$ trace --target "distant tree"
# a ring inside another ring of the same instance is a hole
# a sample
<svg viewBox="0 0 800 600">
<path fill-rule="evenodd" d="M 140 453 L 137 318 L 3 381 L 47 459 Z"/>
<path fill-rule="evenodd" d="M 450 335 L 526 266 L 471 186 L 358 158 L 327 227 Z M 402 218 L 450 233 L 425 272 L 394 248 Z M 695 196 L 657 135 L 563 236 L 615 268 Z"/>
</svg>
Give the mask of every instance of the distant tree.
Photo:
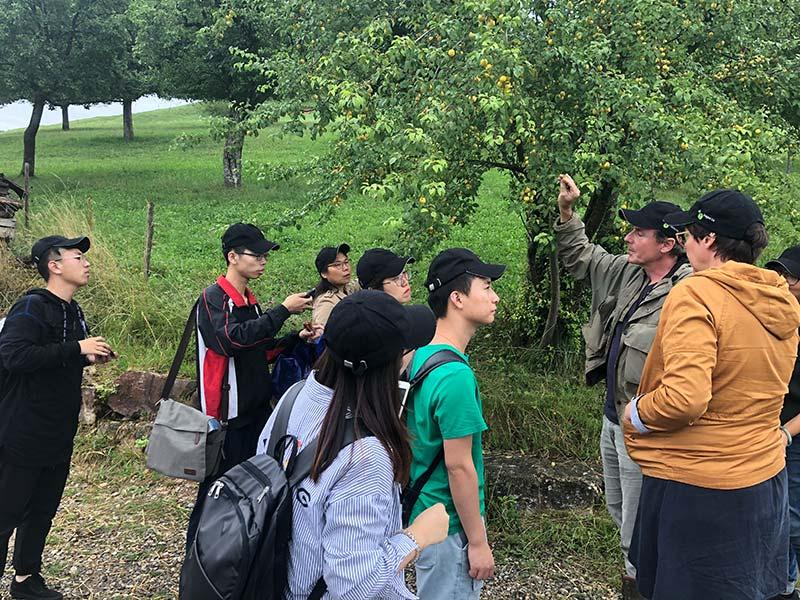
<svg viewBox="0 0 800 600">
<path fill-rule="evenodd" d="M 35 173 L 35 151 L 36 137 L 45 105 L 64 106 L 71 104 L 85 104 L 102 100 L 107 93 L 113 59 L 120 52 L 117 46 L 119 21 L 126 5 L 116 0 L 40 0 L 33 2 L 22 0 L 4 0 L 0 22 L 0 80 L 4 95 L 11 101 L 26 100 L 33 104 L 31 118 L 23 136 L 23 163 L 29 163 L 31 176 Z"/>
<path fill-rule="evenodd" d="M 158 90 L 161 95 L 206 101 L 214 111 L 212 134 L 223 141 L 223 181 L 226 186 L 239 187 L 242 182 L 242 158 L 245 135 L 254 135 L 269 122 L 269 111 L 263 105 L 272 95 L 271 76 L 267 70 L 259 69 L 244 70 L 238 67 L 242 60 L 231 52 L 232 46 L 264 57 L 270 46 L 267 22 L 272 3 L 263 0 L 136 0 L 132 16 L 138 28 L 137 57 L 157 73 Z"/>
</svg>

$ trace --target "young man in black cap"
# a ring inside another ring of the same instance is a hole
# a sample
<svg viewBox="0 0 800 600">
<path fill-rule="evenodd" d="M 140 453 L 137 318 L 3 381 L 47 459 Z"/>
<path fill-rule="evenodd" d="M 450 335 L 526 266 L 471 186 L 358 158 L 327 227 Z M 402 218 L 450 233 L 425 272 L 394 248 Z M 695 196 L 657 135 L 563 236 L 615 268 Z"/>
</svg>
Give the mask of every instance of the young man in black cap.
<svg viewBox="0 0 800 600">
<path fill-rule="evenodd" d="M 423 550 L 416 566 L 417 589 L 420 600 L 435 600 L 442 598 L 477 599 L 484 581 L 494 575 L 494 560 L 488 541 L 483 518 L 485 514 L 483 457 L 481 435 L 486 428 L 478 385 L 465 353 L 467 346 L 479 327 L 493 322 L 499 300 L 491 284 L 503 274 L 505 265 L 483 263 L 472 251 L 460 247 L 441 252 L 431 263 L 426 282 L 429 293 L 428 302 L 437 319 L 436 332 L 430 344 L 417 350 L 409 368 L 409 377 L 413 377 L 429 357 L 440 351 L 450 351 L 462 360 L 445 364 L 432 371 L 413 392 L 414 398 L 410 399 L 407 420 L 412 442 L 411 482 L 418 479 L 435 463 L 439 463 L 423 487 L 411 513 L 411 519 L 437 502 L 443 503 L 450 517 L 448 537 L 435 547 Z"/>
<path fill-rule="evenodd" d="M 585 367 L 587 385 L 594 385 L 606 379 L 606 394 L 600 444 L 607 508 L 620 531 L 621 547 L 626 561 L 621 590 L 625 599 L 640 599 L 635 583 L 636 570 L 627 557 L 636 516 L 641 483 L 641 471 L 626 452 L 620 421 L 627 402 L 635 395 L 645 360 L 652 344 L 661 309 L 667 295 L 676 283 L 692 273 L 676 241 L 674 230 L 665 225 L 663 218 L 680 207 L 667 202 L 651 202 L 640 210 L 621 209 L 618 215 L 633 227 L 625 237 L 627 254 L 614 255 L 588 240 L 583 223 L 572 209 L 581 192 L 568 174 L 560 177 L 558 204 L 560 217 L 554 226 L 559 256 L 567 270 L 578 280 L 589 279 L 592 292 L 591 318 L 584 330 L 587 357 Z"/>
<path fill-rule="evenodd" d="M 291 294 L 279 305 L 264 313 L 247 283 L 263 275 L 269 252 L 278 249 L 279 245 L 265 238 L 260 229 L 250 224 L 238 223 L 230 226 L 222 236 L 222 247 L 227 265 L 226 273 L 204 291 L 197 303 L 197 330 L 198 390 L 201 407 L 205 413 L 228 423 L 220 472 L 224 472 L 255 454 L 258 437 L 271 411 L 272 391 L 268 353 L 290 348 L 301 340 L 312 340 L 319 336 L 319 330 L 305 330 L 276 340 L 276 335 L 291 314 L 298 314 L 311 307 L 311 297 L 304 293 Z M 216 474 L 212 474 L 206 481 L 200 484 L 197 498 L 187 531 L 187 546 L 192 543 L 198 522 L 203 499 Z"/>
<path fill-rule="evenodd" d="M 5 567 L 10 535 L 16 529 L 13 563 L 16 574 L 11 583 L 11 597 L 17 599 L 61 600 L 62 594 L 48 587 L 41 575 L 42 557 L 45 541 L 61 499 L 68 475 L 81 402 L 82 369 L 90 363 L 107 361 L 114 356 L 111 347 L 102 337 L 91 337 L 81 308 L 73 298 L 76 291 L 88 283 L 90 266 L 85 256 L 91 244 L 87 237 L 68 239 L 61 236 L 50 236 L 38 240 L 32 247 L 32 260 L 46 283 L 46 288 L 30 290 L 13 305 L 0 334 L 0 408 L 4 416 L 0 421 L 0 576 Z"/>
<path fill-rule="evenodd" d="M 351 283 L 351 266 L 348 256 L 351 247 L 345 242 L 335 247 L 331 246 L 321 248 L 315 260 L 315 266 L 320 276 L 320 280 L 315 289 L 312 314 L 312 322 L 316 325 L 325 326 L 332 310 L 338 303 L 350 293 L 357 291 L 358 286 Z"/>
<path fill-rule="evenodd" d="M 786 466 L 788 486 L 790 541 L 789 573 L 786 592 L 780 598 L 793 599 L 800 599 L 800 593 L 796 586 L 798 575 L 798 565 L 797 561 L 800 556 L 800 442 L 788 443 L 786 450 Z M 800 360 L 796 360 L 780 417 L 781 423 L 793 440 L 800 438 Z M 766 263 L 765 267 L 776 271 L 782 275 L 787 282 L 790 292 L 800 301 L 800 244 L 788 248 L 777 258 Z"/>
<path fill-rule="evenodd" d="M 407 270 L 408 265 L 413 264 L 416 260 L 412 257 L 402 257 L 388 250 L 380 248 L 374 248 L 366 251 L 360 259 L 357 265 L 357 273 L 359 285 L 363 289 L 373 289 L 383 291 L 389 294 L 402 304 L 408 303 L 411 299 L 410 274 Z"/>
</svg>

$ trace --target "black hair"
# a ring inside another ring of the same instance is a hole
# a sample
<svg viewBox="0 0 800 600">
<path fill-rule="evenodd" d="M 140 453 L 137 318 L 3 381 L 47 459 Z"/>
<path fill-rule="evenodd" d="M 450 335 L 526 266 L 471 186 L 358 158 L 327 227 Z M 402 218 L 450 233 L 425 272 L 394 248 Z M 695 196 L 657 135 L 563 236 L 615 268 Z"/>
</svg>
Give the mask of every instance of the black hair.
<svg viewBox="0 0 800 600">
<path fill-rule="evenodd" d="M 314 482 L 318 482 L 323 471 L 332 464 L 339 452 L 344 433 L 343 424 L 348 413 L 353 416 L 357 438 L 363 437 L 365 432 L 376 437 L 386 450 L 391 459 L 395 481 L 401 484 L 408 483 L 412 456 L 407 427 L 399 415 L 401 398 L 397 381 L 401 366 L 401 354 L 384 365 L 368 369 L 357 377 L 353 371 L 334 359 L 326 350 L 317 362 L 315 377 L 318 382 L 334 390 L 333 397 L 323 420 L 319 436 L 319 442 L 310 475 Z"/>
<path fill-rule="evenodd" d="M 449 299 L 450 295 L 454 290 L 468 295 L 471 289 L 472 283 L 476 276 L 470 273 L 465 273 L 432 292 L 429 292 L 428 299 L 428 303 L 436 318 L 439 319 L 446 317 L 449 304 Z"/>
<path fill-rule="evenodd" d="M 49 266 L 48 265 L 50 261 L 60 258 L 61 254 L 62 248 L 58 247 L 50 247 L 40 258 L 36 265 L 37 270 L 46 282 L 49 282 L 50 274 Z"/>
<path fill-rule="evenodd" d="M 731 260 L 753 265 L 768 243 L 768 234 L 765 227 L 762 223 L 755 223 L 746 228 L 744 241 L 716 234 L 712 248 L 717 256 L 726 261 Z M 687 229 L 694 239 L 698 241 L 713 233 L 696 223 L 687 225 Z"/>
<path fill-rule="evenodd" d="M 242 246 L 238 246 L 233 248 L 223 249 L 223 254 L 227 265 L 231 264 L 228 258 L 228 253 L 232 251 L 237 254 L 241 254 L 247 249 Z"/>
</svg>

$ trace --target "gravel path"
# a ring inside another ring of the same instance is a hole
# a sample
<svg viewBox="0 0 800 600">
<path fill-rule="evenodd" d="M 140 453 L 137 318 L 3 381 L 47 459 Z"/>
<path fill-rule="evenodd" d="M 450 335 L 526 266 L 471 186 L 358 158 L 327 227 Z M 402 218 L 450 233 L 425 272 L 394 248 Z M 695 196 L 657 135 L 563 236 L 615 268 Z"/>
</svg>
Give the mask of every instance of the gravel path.
<svg viewBox="0 0 800 600">
<path fill-rule="evenodd" d="M 177 584 L 181 565 L 186 520 L 193 501 L 196 487 L 192 483 L 167 480 L 144 471 L 140 452 L 129 433 L 121 431 L 108 438 L 94 439 L 79 445 L 65 495 L 45 551 L 45 578 L 71 600 L 119 600 L 172 599 L 177 597 Z M 532 569 L 520 564 L 507 563 L 498 565 L 497 577 L 488 583 L 482 596 L 486 600 L 529 599 L 604 599 L 617 597 L 610 589 L 591 579 L 591 574 L 580 566 L 555 560 Z M 0 585 L 0 596 L 6 598 L 10 577 L 8 572 Z"/>
</svg>

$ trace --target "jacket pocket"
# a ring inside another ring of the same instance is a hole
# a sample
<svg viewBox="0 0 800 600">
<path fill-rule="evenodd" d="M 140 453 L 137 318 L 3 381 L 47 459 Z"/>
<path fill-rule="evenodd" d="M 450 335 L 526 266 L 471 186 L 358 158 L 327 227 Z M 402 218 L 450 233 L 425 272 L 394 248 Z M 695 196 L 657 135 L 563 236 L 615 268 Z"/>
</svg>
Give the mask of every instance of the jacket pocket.
<svg viewBox="0 0 800 600">
<path fill-rule="evenodd" d="M 586 355 L 588 360 L 598 356 L 603 356 L 605 345 L 606 331 L 612 319 L 612 316 L 617 304 L 617 296 L 609 296 L 599 305 L 596 311 L 592 315 L 588 323 L 582 327 L 582 330 L 586 344 Z"/>
<path fill-rule="evenodd" d="M 624 383 L 638 388 L 646 358 L 651 348 L 658 325 L 640 323 L 631 325 L 622 337 L 621 341 L 624 351 L 622 358 L 624 362 L 623 371 Z"/>
</svg>

